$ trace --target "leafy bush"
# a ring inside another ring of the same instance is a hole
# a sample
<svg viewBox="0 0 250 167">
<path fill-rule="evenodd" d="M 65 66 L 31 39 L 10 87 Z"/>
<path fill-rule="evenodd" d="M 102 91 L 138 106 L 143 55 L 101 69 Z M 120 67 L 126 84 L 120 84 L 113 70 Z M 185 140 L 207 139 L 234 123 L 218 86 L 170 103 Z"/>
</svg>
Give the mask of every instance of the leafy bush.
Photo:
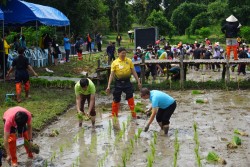
<svg viewBox="0 0 250 167">
<path fill-rule="evenodd" d="M 244 26 L 240 29 L 240 33 L 243 38 L 247 40 L 246 41 L 250 42 L 250 26 Z"/>
<path fill-rule="evenodd" d="M 203 27 L 195 31 L 196 34 L 202 36 L 202 38 L 206 38 L 206 37 L 210 36 L 211 32 L 210 33 L 210 28 L 208 27 Z"/>
</svg>

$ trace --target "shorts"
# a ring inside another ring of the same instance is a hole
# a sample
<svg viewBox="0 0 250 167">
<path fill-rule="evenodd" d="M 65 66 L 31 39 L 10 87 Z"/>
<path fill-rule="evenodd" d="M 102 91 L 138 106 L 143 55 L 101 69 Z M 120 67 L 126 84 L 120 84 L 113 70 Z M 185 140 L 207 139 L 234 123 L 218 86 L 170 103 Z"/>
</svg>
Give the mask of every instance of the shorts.
<svg viewBox="0 0 250 167">
<path fill-rule="evenodd" d="M 169 121 L 172 115 L 176 108 L 176 101 L 173 102 L 175 103 L 173 103 L 168 107 L 164 109 L 159 108 L 157 113 L 156 118 L 157 122 L 162 122 L 163 125 L 169 125 L 170 123 L 170 121 Z"/>
</svg>

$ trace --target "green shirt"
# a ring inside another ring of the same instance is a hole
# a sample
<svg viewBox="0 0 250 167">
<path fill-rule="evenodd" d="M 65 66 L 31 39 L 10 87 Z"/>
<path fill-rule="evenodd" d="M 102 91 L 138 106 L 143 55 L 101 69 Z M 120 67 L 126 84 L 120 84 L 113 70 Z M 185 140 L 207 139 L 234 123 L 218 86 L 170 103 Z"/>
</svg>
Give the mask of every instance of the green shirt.
<svg viewBox="0 0 250 167">
<path fill-rule="evenodd" d="M 82 90 L 84 89 L 80 86 L 80 81 L 77 82 L 75 86 L 75 95 L 77 96 L 81 94 L 85 95 L 94 94 L 95 94 L 96 91 L 94 83 L 89 79 L 88 78 L 89 84 L 86 90 Z"/>
</svg>

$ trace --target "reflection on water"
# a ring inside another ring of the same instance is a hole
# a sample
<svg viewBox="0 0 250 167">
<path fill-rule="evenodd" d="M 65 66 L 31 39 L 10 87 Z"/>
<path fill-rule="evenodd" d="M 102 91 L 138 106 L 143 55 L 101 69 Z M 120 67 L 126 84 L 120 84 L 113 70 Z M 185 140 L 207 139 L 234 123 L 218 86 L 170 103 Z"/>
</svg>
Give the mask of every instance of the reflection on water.
<svg viewBox="0 0 250 167">
<path fill-rule="evenodd" d="M 149 144 L 153 137 L 153 131 L 159 132 L 160 129 L 155 121 L 150 127 L 149 133 L 142 132 L 141 137 L 136 140 L 134 136 L 138 133 L 138 128 L 143 128 L 148 120 L 143 114 L 142 119 L 135 120 L 131 119 L 129 109 L 125 100 L 122 100 L 119 116 L 117 120 L 111 119 L 110 114 L 112 97 L 101 96 L 97 98 L 96 107 L 98 111 L 96 123 L 96 128 L 92 130 L 90 122 L 83 122 L 83 128 L 78 127 L 78 121 L 75 115 L 76 109 L 72 108 L 66 113 L 60 117 L 58 121 L 46 128 L 34 141 L 41 146 L 40 154 L 36 156 L 33 161 L 26 159 L 26 154 L 23 154 L 24 150 L 19 150 L 19 155 L 20 166 L 24 166 L 41 167 L 46 166 L 55 167 L 68 167 L 77 166 L 82 167 L 87 166 L 91 167 L 102 166 L 108 167 L 113 166 L 122 166 L 122 155 L 131 146 L 131 139 L 135 142 L 132 154 L 129 161 L 127 162 L 128 166 L 136 166 L 143 167 L 147 166 L 147 158 L 150 148 Z M 232 132 L 227 129 L 233 130 L 236 127 L 250 131 L 246 128 L 249 123 L 249 105 L 250 91 L 218 91 L 210 90 L 204 94 L 192 95 L 190 91 L 166 91 L 177 100 L 177 108 L 171 119 L 171 125 L 169 133 L 169 137 L 159 137 L 156 147 L 157 152 L 155 166 L 172 166 L 174 149 L 173 143 L 175 128 L 179 131 L 178 136 L 180 143 L 180 151 L 178 160 L 181 166 L 186 166 L 185 164 L 195 166 L 193 135 L 193 121 L 197 122 L 200 141 L 203 150 L 211 149 L 212 144 L 216 145 L 216 142 L 221 142 L 221 138 L 231 137 Z M 59 131 L 58 137 L 49 137 L 45 135 L 55 129 Z M 199 104 L 194 101 L 197 99 L 207 99 L 209 103 Z M 148 101 L 136 99 L 136 102 L 142 102 L 145 109 L 148 104 Z M 243 115 L 244 118 L 237 122 L 239 115 Z M 221 155 L 227 155 L 222 148 Z M 231 160 L 231 166 L 235 162 Z M 222 131 L 224 136 L 220 136 Z M 243 160 L 243 167 L 245 161 Z"/>
</svg>

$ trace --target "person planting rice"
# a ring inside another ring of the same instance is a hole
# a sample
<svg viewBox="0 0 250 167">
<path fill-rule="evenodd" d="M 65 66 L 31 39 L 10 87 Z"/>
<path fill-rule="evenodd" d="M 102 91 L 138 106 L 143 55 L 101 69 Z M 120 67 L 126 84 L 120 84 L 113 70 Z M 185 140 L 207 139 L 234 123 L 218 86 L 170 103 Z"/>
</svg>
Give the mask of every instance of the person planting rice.
<svg viewBox="0 0 250 167">
<path fill-rule="evenodd" d="M 25 88 L 25 97 L 27 98 L 29 97 L 30 83 L 29 78 L 29 74 L 28 70 L 32 71 L 32 72 L 36 77 L 38 76 L 36 72 L 34 71 L 32 67 L 29 63 L 27 58 L 24 55 L 24 48 L 19 48 L 18 50 L 19 56 L 13 60 L 13 61 L 12 65 L 6 76 L 7 77 L 9 77 L 10 73 L 14 70 L 14 66 L 16 69 L 15 74 L 16 96 L 17 102 L 21 102 L 21 97 L 22 83 L 24 84 Z"/>
<path fill-rule="evenodd" d="M 84 78 L 82 79 L 76 83 L 75 88 L 76 102 L 76 106 L 78 114 L 82 115 L 83 114 L 86 116 L 91 118 L 92 125 L 93 129 L 95 125 L 95 118 L 96 114 L 95 107 L 95 95 L 96 89 L 94 83 L 88 78 Z M 88 111 L 86 114 L 84 111 L 84 106 L 86 99 L 88 103 Z M 82 119 L 79 119 L 79 127 L 82 127 Z"/>
<path fill-rule="evenodd" d="M 14 107 L 8 109 L 8 110 L 4 112 L 3 118 L 4 126 L 4 146 L 7 154 L 7 158 L 5 159 L 10 163 L 11 161 L 12 167 L 16 167 L 18 165 L 17 160 L 16 151 L 16 147 L 19 146 L 24 145 L 29 158 L 33 158 L 33 155 L 30 148 L 31 148 L 32 144 L 32 120 L 31 113 L 26 109 L 19 106 Z M 28 141 L 28 145 L 24 143 Z"/>
<path fill-rule="evenodd" d="M 150 112 L 152 109 L 151 115 L 147 124 L 145 128 L 144 129 L 145 132 L 147 132 L 151 123 L 152 123 L 156 115 L 156 120 L 158 123 L 161 129 L 162 134 L 167 135 L 168 133 L 170 121 L 169 121 L 172 115 L 176 108 L 176 102 L 174 98 L 167 94 L 161 91 L 155 90 L 151 90 L 151 91 L 147 88 L 142 88 L 141 91 L 141 98 L 146 99 L 150 99 L 151 105 L 151 106 L 146 113 Z M 158 107 L 158 111 L 157 109 Z"/>
<path fill-rule="evenodd" d="M 130 79 L 131 73 L 132 73 L 138 84 L 139 90 L 141 87 L 141 83 L 134 68 L 134 63 L 133 65 L 132 60 L 126 57 L 126 52 L 125 48 L 121 47 L 118 49 L 118 53 L 119 57 L 116 60 L 112 62 L 111 67 L 111 72 L 109 78 L 108 85 L 106 91 L 108 93 L 110 93 L 110 86 L 113 79 L 114 77 L 115 79 L 115 87 L 113 93 L 112 113 L 112 117 L 113 116 L 117 117 L 122 93 L 123 91 L 126 95 L 126 99 L 130 108 L 131 112 L 133 118 L 136 118 L 136 114 L 134 110 L 135 105 L 134 102 L 133 94 L 134 90 L 131 81 L 130 83 Z"/>
</svg>

